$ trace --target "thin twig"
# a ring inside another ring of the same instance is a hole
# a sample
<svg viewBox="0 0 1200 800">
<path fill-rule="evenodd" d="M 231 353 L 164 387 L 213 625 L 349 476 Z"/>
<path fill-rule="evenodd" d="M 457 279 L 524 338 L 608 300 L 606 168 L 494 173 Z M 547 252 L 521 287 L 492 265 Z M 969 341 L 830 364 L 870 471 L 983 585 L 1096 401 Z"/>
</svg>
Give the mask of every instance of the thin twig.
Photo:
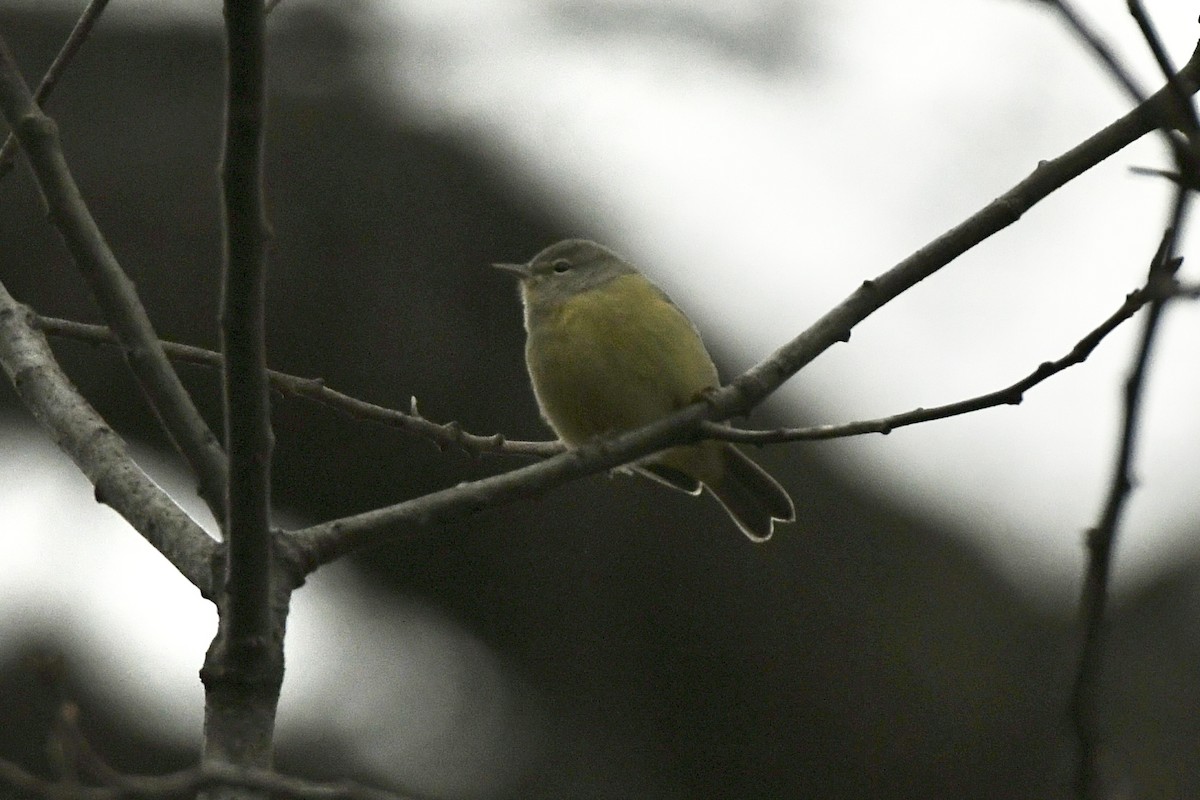
<svg viewBox="0 0 1200 800">
<path fill-rule="evenodd" d="M 1057 9 L 1069 28 L 1101 62 L 1112 76 L 1136 103 L 1143 103 L 1146 99 L 1144 91 L 1138 86 L 1129 71 L 1125 69 L 1113 52 L 1104 41 L 1073 8 L 1067 0 L 1048 0 L 1049 4 Z"/>
<path fill-rule="evenodd" d="M 1104 338 L 1150 300 L 1150 292 L 1144 287 L 1129 294 L 1122 305 L 1059 360 L 1044 363 L 1022 379 L 999 390 L 934 408 L 921 408 L 877 419 L 838 424 L 750 431 L 707 422 L 701 425 L 708 438 L 759 445 L 787 442 L 825 440 L 873 433 L 886 434 L 897 428 L 952 417 L 995 406 L 1020 404 L 1026 391 L 1067 368 L 1085 361 Z M 414 397 L 409 412 L 379 406 L 328 388 L 323 379 L 302 377 L 268 369 L 271 386 L 282 394 L 304 397 L 360 419 L 382 423 L 428 439 L 442 448 L 454 445 L 475 456 L 486 453 L 547 458 L 565 451 L 561 441 L 527 441 L 506 439 L 502 434 L 480 435 L 467 432 L 456 422 L 436 423 L 420 415 Z M 39 315 L 34 323 L 47 334 L 95 344 L 116 344 L 116 339 L 107 327 Z M 163 340 L 163 349 L 172 361 L 219 368 L 222 361 L 219 352 Z M 1172 293 L 1176 297 L 1200 299 L 1200 285 L 1176 285 Z"/>
<path fill-rule="evenodd" d="M 1182 186 L 1195 190 L 1200 188 L 1200 122 L 1196 110 L 1184 88 L 1176 77 L 1174 67 L 1154 26 L 1140 0 L 1127 0 L 1127 6 L 1164 77 L 1175 101 L 1174 106 L 1177 114 L 1176 123 L 1180 133 L 1164 128 L 1162 133 L 1175 159 L 1178 178 L 1176 182 Z"/>
<path fill-rule="evenodd" d="M 33 94 L 33 100 L 39 106 L 44 106 L 68 65 L 90 34 L 92 29 L 110 0 L 90 0 L 65 42 Z M 13 169 L 15 155 L 18 144 L 16 137 L 10 131 L 0 149 L 0 180 Z"/>
<path fill-rule="evenodd" d="M 154 330 L 133 285 L 120 266 L 96 224 L 63 157 L 56 125 L 37 108 L 4 40 L 0 36 L 0 107 L 29 158 L 52 219 L 105 317 L 123 344 L 123 353 L 149 403 L 165 429 L 198 477 L 200 492 L 218 520 L 223 520 L 226 462 L 220 446 L 163 353 Z"/>
<path fill-rule="evenodd" d="M 1162 295 L 1164 288 L 1143 287 L 1129 294 L 1122 305 L 1099 325 L 1080 340 L 1068 353 L 1056 360 L 1044 362 L 1024 377 L 1006 387 L 974 397 L 932 408 L 919 408 L 882 418 L 841 424 L 754 431 L 734 428 L 710 422 L 703 423 L 702 428 L 709 438 L 742 443 L 763 445 L 776 443 L 841 438 L 871 433 L 888 434 L 897 428 L 961 415 L 997 406 L 1021 404 L 1026 391 L 1074 365 L 1084 362 L 1107 335 L 1134 315 L 1143 306 Z M 1172 291 L 1171 295 L 1178 296 L 1179 291 Z"/>
<path fill-rule="evenodd" d="M 1189 102 L 1187 94 L 1176 78 L 1176 71 L 1156 30 L 1140 0 L 1127 0 L 1127 6 L 1136 23 L 1176 101 L 1176 108 L 1179 113 L 1179 124 L 1182 129 L 1194 135 L 1200 127 L 1194 106 Z"/>
<path fill-rule="evenodd" d="M 1080 749 L 1076 785 L 1081 797 L 1090 800 L 1104 797 L 1098 765 L 1097 695 L 1101 670 L 1103 625 L 1112 560 L 1121 513 L 1133 487 L 1132 467 L 1143 389 L 1149 361 L 1162 313 L 1173 294 L 1166 291 L 1151 301 L 1124 391 L 1124 411 L 1112 480 L 1099 523 L 1087 533 L 1088 560 L 1080 604 L 1083 623 L 1083 639 L 1071 702 L 1071 717 Z M 1172 284 L 1181 260 L 1173 256 L 1176 234 L 1186 212 L 1188 192 L 1179 190 L 1173 212 L 1172 226 L 1168 228 L 1151 263 L 1148 280 L 1150 286 Z"/>
<path fill-rule="evenodd" d="M 1183 130 L 1194 132 L 1197 126 L 1195 111 L 1188 100 L 1190 93 L 1180 81 L 1152 24 L 1139 0 L 1128 0 L 1127 7 L 1137 23 L 1167 83 L 1166 89 L 1174 100 L 1173 107 L 1169 110 L 1168 121 L 1161 130 L 1177 161 L 1195 165 L 1195 158 L 1186 156 L 1187 148 L 1171 134 L 1170 126 L 1175 125 Z M 1118 60 L 1105 42 L 1071 6 L 1066 0 L 1050 0 L 1051 5 L 1057 8 L 1070 29 L 1101 62 L 1112 77 L 1137 104 L 1145 101 L 1144 93 L 1136 84 L 1131 75 Z M 1180 176 L 1190 176 L 1194 170 L 1181 169 Z"/>
<path fill-rule="evenodd" d="M 1175 255 L 1176 238 L 1187 213 L 1190 196 L 1189 187 L 1195 187 L 1199 144 L 1196 112 L 1189 98 L 1195 91 L 1176 75 L 1160 39 L 1139 0 L 1128 0 L 1127 5 L 1168 84 L 1162 92 L 1169 101 L 1160 130 L 1174 156 L 1176 173 L 1163 173 L 1175 183 L 1175 197 L 1169 222 L 1148 270 L 1147 289 L 1153 292 L 1138 346 L 1125 386 L 1123 418 L 1111 484 L 1099 522 L 1087 535 L 1088 558 L 1080 603 L 1083 637 L 1070 704 L 1070 716 L 1079 747 L 1075 786 L 1081 800 L 1097 800 L 1105 796 L 1104 780 L 1099 767 L 1099 686 L 1103 654 L 1102 636 L 1112 559 L 1121 513 L 1133 486 L 1132 467 L 1143 387 L 1153 345 L 1165 305 L 1181 293 L 1175 277 L 1182 260 Z M 1123 67 L 1117 62 L 1097 35 L 1061 0 L 1053 0 L 1071 28 L 1106 65 L 1112 77 L 1136 98 L 1139 94 Z M 1172 126 L 1180 128 L 1184 135 L 1173 134 Z"/>
<path fill-rule="evenodd" d="M 1068 152 L 1050 161 L 1043 161 L 1032 174 L 981 210 L 875 279 L 867 281 L 847 299 L 827 313 L 805 332 L 709 399 L 726 417 L 745 414 L 785 379 L 836 342 L 848 340 L 852 327 L 871 313 L 990 236 L 1015 222 L 1023 213 L 1052 192 L 1143 135 L 1162 126 L 1174 103 L 1173 93 L 1164 87 L 1129 113 Z M 1200 74 L 1200 46 L 1181 71 L 1181 82 L 1194 94 Z"/>
<path fill-rule="evenodd" d="M 272 388 L 284 395 L 303 397 L 356 418 L 383 424 L 430 440 L 440 448 L 458 447 L 474 457 L 485 453 L 544 458 L 564 452 L 564 445 L 558 441 L 534 441 L 510 440 L 501 434 L 482 435 L 469 433 L 458 422 L 438 423 L 427 419 L 419 412 L 415 397 L 410 402 L 410 408 L 407 412 L 373 404 L 329 388 L 323 379 L 302 377 L 268 369 L 268 375 Z M 111 331 L 107 327 L 57 318 L 38 316 L 36 325 L 47 334 L 89 343 L 111 345 L 119 344 Z M 223 361 L 221 353 L 189 345 L 162 341 L 164 351 L 170 360 L 221 369 Z"/>
<path fill-rule="evenodd" d="M 798 370 L 839 341 L 847 341 L 852 328 L 882 306 L 1018 218 L 1041 199 L 1139 137 L 1160 126 L 1173 99 L 1165 88 L 1134 110 L 1057 159 L 1041 163 L 1033 173 L 995 201 L 875 279 L 864 282 L 862 286 L 789 343 L 732 382 L 700 401 L 645 427 L 576 449 L 545 461 L 500 475 L 461 485 L 392 506 L 328 522 L 294 532 L 289 538 L 300 571 L 304 573 L 354 550 L 382 542 L 409 529 L 460 517 L 537 493 L 579 477 L 615 467 L 668 446 L 700 438 L 702 420 L 718 421 L 746 414 Z M 1194 91 L 1200 62 L 1200 48 L 1182 70 L 1185 85 Z"/>
<path fill-rule="evenodd" d="M 206 598 L 213 599 L 211 561 L 217 545 L 131 458 L 122 439 L 109 427 L 71 383 L 57 363 L 43 335 L 33 325 L 33 312 L 16 302 L 0 284 L 0 361 L 24 405 L 93 484 L 96 500 L 110 506 L 176 567 Z"/>
</svg>

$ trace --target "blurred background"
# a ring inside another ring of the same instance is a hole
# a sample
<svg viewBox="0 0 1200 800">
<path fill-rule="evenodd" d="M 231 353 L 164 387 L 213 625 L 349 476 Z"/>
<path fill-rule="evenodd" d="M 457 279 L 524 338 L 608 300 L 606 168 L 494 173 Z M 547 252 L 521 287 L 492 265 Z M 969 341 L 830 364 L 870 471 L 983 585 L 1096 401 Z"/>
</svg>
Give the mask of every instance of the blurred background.
<svg viewBox="0 0 1200 800">
<path fill-rule="evenodd" d="M 635 479 L 596 477 L 368 552 L 316 573 L 294 599 L 278 734 L 280 767 L 318 778 L 349 776 L 438 798 L 1067 798 L 1076 754 L 1065 712 L 1077 646 L 1075 614 L 1085 530 L 1096 521 L 1109 478 L 1134 327 L 1126 325 L 1086 362 L 1027 394 L 1025 403 L 874 437 L 772 448 L 759 455 L 796 497 L 799 519 L 764 546 L 750 546 L 708 497 L 696 500 Z M 1127 110 L 1129 103 L 1044 5 L 1013 0 L 745 0 L 544 0 L 328 3 L 286 0 L 272 14 L 268 193 L 271 219 L 270 363 L 379 404 L 405 408 L 414 395 L 429 418 L 517 438 L 546 438 L 524 372 L 516 290 L 487 264 L 523 259 L 563 236 L 595 237 L 639 264 L 692 315 L 728 378 L 768 355 L 853 290 Z M 182 768 L 197 758 L 204 700 L 197 674 L 215 627 L 214 611 L 107 507 L 3 387 L 0 391 L 0 756 L 46 770 L 48 721 L 64 693 L 82 705 L 84 729 L 116 767 L 134 772 Z M 1160 235 L 1170 191 L 1128 167 L 1169 165 L 1160 142 L 1147 138 L 1052 196 L 1012 226 L 881 311 L 791 381 L 748 424 L 834 423 L 949 402 L 1004 386 L 1069 349 L 1138 286 Z M 48 104 L 85 197 L 164 338 L 215 347 L 219 251 L 217 175 L 222 95 L 220 5 L 116 0 Z M 1148 388 L 1134 493 L 1119 541 L 1104 685 L 1101 761 L 1113 792 L 1143 798 L 1200 794 L 1196 475 L 1200 474 L 1198 309 L 1183 302 L 1169 312 Z M 520 465 L 519 458 L 469 458 L 294 398 L 274 398 L 275 494 L 281 524 L 302 524 L 366 510 Z M 101 321 L 21 168 L 0 183 L 0 281 L 42 314 Z M 176 499 L 204 515 L 116 353 L 60 340 L 54 348 L 71 376 Z M 2 0 L 0 30 L 33 84 L 49 64 L 84 3 Z M 1085 9 L 1145 87 L 1160 84 L 1123 2 L 1104 0 Z M 1197 40 L 1195 8 L 1184 0 L 1146 3 L 1179 64 Z M 180 367 L 212 423 L 219 425 L 216 374 Z"/>
</svg>

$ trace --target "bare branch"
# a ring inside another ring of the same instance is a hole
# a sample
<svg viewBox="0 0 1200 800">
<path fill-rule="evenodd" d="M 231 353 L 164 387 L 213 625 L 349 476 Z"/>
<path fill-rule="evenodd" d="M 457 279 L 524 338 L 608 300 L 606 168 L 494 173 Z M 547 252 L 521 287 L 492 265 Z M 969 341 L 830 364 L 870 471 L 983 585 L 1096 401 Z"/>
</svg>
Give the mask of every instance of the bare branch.
<svg viewBox="0 0 1200 800">
<path fill-rule="evenodd" d="M 44 105 L 68 65 L 90 34 L 92 29 L 110 0 L 91 0 L 33 94 L 33 100 L 39 107 Z M 0 148 L 0 180 L 12 170 L 18 142 L 11 131 Z"/>
<path fill-rule="evenodd" d="M 1056 360 L 1044 362 L 1026 376 L 1004 388 L 953 403 L 931 408 L 919 408 L 882 418 L 841 424 L 754 431 L 732 428 L 712 422 L 706 422 L 701 426 L 708 438 L 757 445 L 787 442 L 834 439 L 872 433 L 887 434 L 900 427 L 953 417 L 997 406 L 1021 404 L 1026 391 L 1070 367 L 1084 362 L 1104 338 L 1150 301 L 1163 295 L 1164 289 L 1145 287 L 1128 294 L 1122 305 L 1074 346 L 1070 352 Z M 1178 289 L 1169 292 L 1175 297 L 1183 293 Z"/>
<path fill-rule="evenodd" d="M 241 767 L 270 768 L 273 757 L 274 724 L 283 674 L 283 636 L 291 586 L 287 580 L 275 581 L 274 535 L 270 528 L 270 474 L 272 446 L 265 350 L 265 273 L 267 230 L 264 211 L 262 173 L 265 90 L 264 14 L 262 0 L 225 0 L 227 89 L 225 138 L 221 170 L 223 196 L 224 256 L 220 335 L 224 357 L 223 382 L 226 445 L 229 453 L 227 544 L 224 583 L 218 596 L 219 628 L 200 673 L 206 694 L 203 763 L 224 762 Z M 210 798 L 259 798 L 263 794 L 223 785 Z"/>
<path fill-rule="evenodd" d="M 1197 130 L 1196 112 L 1187 98 L 1195 91 L 1187 89 L 1177 75 L 1153 26 L 1139 0 L 1128 0 L 1127 5 L 1167 82 L 1166 89 L 1174 101 L 1168 112 L 1169 123 L 1162 127 L 1162 132 L 1177 161 L 1196 164 L 1196 157 L 1186 155 L 1189 148 L 1170 133 L 1171 125 L 1193 133 Z M 1114 79 L 1135 102 L 1143 103 L 1144 94 L 1104 41 L 1070 5 L 1066 0 L 1049 0 L 1050 4 L 1057 8 L 1071 30 L 1102 63 Z M 1191 176 L 1195 169 L 1181 169 L 1179 175 Z"/>
<path fill-rule="evenodd" d="M 440 448 L 459 447 L 472 456 L 488 453 L 543 458 L 563 452 L 565 448 L 560 441 L 533 441 L 509 440 L 503 434 L 482 435 L 466 432 L 458 422 L 438 423 L 421 416 L 414 397 L 407 412 L 376 405 L 329 388 L 323 378 L 306 378 L 268 369 L 267 374 L 273 389 L 285 395 L 303 397 L 354 417 L 394 427 L 410 434 L 429 439 Z M 38 316 L 36 325 L 49 335 L 98 344 L 118 344 L 116 337 L 107 327 L 57 318 Z M 221 354 L 207 349 L 162 340 L 163 351 L 173 361 L 218 368 L 224 363 Z"/>
<path fill-rule="evenodd" d="M 1011 224 L 1038 201 L 1141 136 L 1167 123 L 1173 107 L 1173 95 L 1166 87 L 1125 116 L 1066 153 L 1050 161 L 1045 161 L 1028 177 L 973 216 L 941 236 L 874 280 L 865 281 L 857 291 L 821 318 L 804 333 L 709 399 L 723 418 L 744 414 L 787 378 L 834 343 L 847 340 L 854 325 L 911 286 L 929 276 L 982 241 Z M 1194 94 L 1200 72 L 1200 47 L 1181 71 L 1181 80 Z"/>
<path fill-rule="evenodd" d="M 356 549 L 379 543 L 405 530 L 461 517 L 538 493 L 564 482 L 620 465 L 670 446 L 702 437 L 701 421 L 718 421 L 746 414 L 794 373 L 837 342 L 847 341 L 853 327 L 899 294 L 929 276 L 972 247 L 1016 221 L 1027 210 L 1050 193 L 1136 139 L 1164 124 L 1173 99 L 1165 88 L 1137 108 L 1055 160 L 1042 162 L 1032 174 L 980 211 L 872 281 L 867 282 L 792 341 L 759 364 L 708 397 L 650 425 L 570 451 L 538 464 L 444 490 L 399 504 L 316 525 L 293 533 L 288 539 L 303 571 L 309 571 Z M 1180 73 L 1183 84 L 1195 92 L 1200 60 L 1200 48 Z"/>
<path fill-rule="evenodd" d="M 1188 98 L 1188 94 L 1176 78 L 1176 71 L 1154 26 L 1140 0 L 1127 0 L 1128 9 L 1135 20 L 1159 68 L 1175 98 L 1181 128 L 1194 135 L 1200 127 L 1195 110 Z"/>
<path fill-rule="evenodd" d="M 1107 70 L 1133 100 L 1138 103 L 1144 102 L 1146 98 L 1144 93 L 1105 42 L 1074 9 L 1067 0 L 1047 0 L 1049 4 L 1056 8 L 1064 19 L 1068 27 L 1101 62 Z"/>
<path fill-rule="evenodd" d="M 265 272 L 267 232 L 263 199 L 262 160 L 265 101 L 265 75 L 264 14 L 261 0 L 226 0 L 225 9 L 227 40 L 227 99 L 225 145 L 222 167 L 225 253 L 221 321 L 221 339 L 224 356 L 224 387 L 226 446 L 229 455 L 228 536 L 229 647 L 267 642 L 271 628 L 271 597 L 270 468 L 273 439 L 271 431 L 265 349 Z"/>
<path fill-rule="evenodd" d="M 50 743 L 67 763 L 60 765 L 63 778 L 54 782 L 42 779 L 10 761 L 0 759 L 0 785 L 7 785 L 25 794 L 50 800 L 163 800 L 196 796 L 202 790 L 219 785 L 259 791 L 297 800 L 417 800 L 417 794 L 386 791 L 348 781 L 332 783 L 319 782 L 286 775 L 270 770 L 240 767 L 222 762 L 205 762 L 193 768 L 156 776 L 126 774 L 115 769 L 96 751 L 79 727 L 80 709 L 73 701 L 63 701 L 54 720 Z M 99 785 L 84 785 L 80 776 L 85 776 Z"/>
<path fill-rule="evenodd" d="M 32 312 L 16 302 L 0 284 L 0 361 L 27 409 L 94 485 L 96 500 L 110 506 L 176 567 L 206 598 L 213 599 L 212 559 L 218 545 L 132 460 L 121 438 L 114 432 L 77 391 L 59 367 L 43 335 L 32 326 Z"/>
<path fill-rule="evenodd" d="M 140 776 L 121 773 L 104 760 L 83 734 L 78 724 L 80 713 L 76 703 L 68 701 L 60 705 L 51 739 L 59 751 L 70 756 L 73 762 L 65 766 L 68 779 L 55 782 L 44 781 L 9 762 L 0 761 L 0 782 L 6 782 L 31 794 L 53 800 L 116 800 L 120 798 L 171 798 L 179 796 L 194 797 L 198 791 L 217 784 L 271 792 L 275 795 L 303 800 L 412 800 L 414 796 L 375 789 L 350 782 L 320 783 L 284 775 L 271 771 L 240 768 L 228 764 L 206 763 L 195 768 L 158 776 Z M 86 786 L 80 783 L 79 774 L 87 775 L 102 786 Z"/>
<path fill-rule="evenodd" d="M 1099 768 L 1097 723 L 1098 689 L 1102 656 L 1102 635 L 1112 558 L 1121 512 L 1133 486 L 1131 473 L 1142 392 L 1149 359 L 1164 308 L 1172 298 L 1188 293 L 1174 280 L 1182 259 L 1174 255 L 1176 237 L 1186 215 L 1190 196 L 1189 187 L 1197 187 L 1198 145 L 1196 112 L 1190 99 L 1195 89 L 1176 74 L 1159 37 L 1139 0 L 1127 0 L 1127 5 L 1166 80 L 1167 86 L 1160 94 L 1170 101 L 1161 131 L 1174 156 L 1176 172 L 1156 171 L 1177 185 L 1171 218 L 1150 266 L 1146 288 L 1154 293 L 1124 391 L 1124 413 L 1112 480 L 1099 524 L 1087 533 L 1088 560 L 1080 604 L 1083 621 L 1083 638 L 1069 710 L 1080 751 L 1074 785 L 1083 800 L 1097 800 L 1107 794 Z M 1068 6 L 1065 0 L 1052 0 L 1071 27 L 1108 68 L 1109 72 L 1133 97 L 1139 95 L 1128 74 L 1114 58 L 1097 35 Z M 1176 134 L 1171 127 L 1178 127 L 1184 135 Z"/>
<path fill-rule="evenodd" d="M 11 761 L 0 759 L 0 782 L 28 795 L 46 800 L 164 800 L 197 796 L 197 792 L 216 786 L 230 786 L 265 792 L 296 800 L 417 800 L 417 795 L 395 793 L 347 781 L 332 783 L 316 782 L 263 769 L 241 768 L 219 762 L 206 762 L 194 768 L 156 776 L 113 774 L 109 784 L 101 786 L 90 786 L 68 781 L 51 782 L 38 777 Z"/>
<path fill-rule="evenodd" d="M 55 124 L 38 109 L 20 75 L 5 41 L 0 37 L 0 107 L 29 158 L 52 219 L 110 325 L 122 342 L 124 355 L 159 420 L 199 479 L 200 493 L 219 520 L 223 520 L 226 462 L 221 448 L 164 355 L 152 325 L 129 278 L 124 273 L 92 217 L 64 159 Z"/>
<path fill-rule="evenodd" d="M 1103 625 L 1112 560 L 1121 513 L 1133 487 L 1132 468 L 1142 394 L 1150 356 L 1163 312 L 1173 293 L 1166 292 L 1152 299 L 1124 391 L 1124 411 L 1112 480 L 1099 523 L 1086 535 L 1089 555 L 1080 604 L 1083 621 L 1083 640 L 1071 702 L 1071 717 L 1081 749 L 1075 785 L 1083 798 L 1099 798 L 1104 795 L 1097 763 L 1097 732 L 1096 717 L 1098 686 L 1101 667 Z M 1174 286 L 1174 275 L 1182 261 L 1173 255 L 1177 233 L 1186 213 L 1188 191 L 1180 189 L 1177 193 L 1170 226 L 1165 233 L 1149 268 L 1148 285 Z"/>
</svg>

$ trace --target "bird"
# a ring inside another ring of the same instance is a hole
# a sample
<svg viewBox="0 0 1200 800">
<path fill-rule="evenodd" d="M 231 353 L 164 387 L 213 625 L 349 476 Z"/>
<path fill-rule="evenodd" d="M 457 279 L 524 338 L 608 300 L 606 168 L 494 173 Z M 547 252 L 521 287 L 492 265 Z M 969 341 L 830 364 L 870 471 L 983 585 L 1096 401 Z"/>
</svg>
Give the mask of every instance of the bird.
<svg viewBox="0 0 1200 800">
<path fill-rule="evenodd" d="M 605 436 L 641 427 L 699 400 L 720 386 L 717 370 L 695 326 L 671 299 L 631 264 L 601 244 L 585 239 L 567 239 L 546 247 L 525 264 L 499 263 L 492 265 L 519 278 L 526 334 L 525 361 L 541 416 L 565 445 L 574 448 Z M 629 469 L 672 488 L 697 496 L 706 489 L 715 497 L 739 529 L 754 543 L 770 539 L 776 522 L 794 522 L 796 513 L 791 497 L 775 479 L 732 443 L 710 439 L 694 444 L 676 446 L 641 459 Z"/>
</svg>

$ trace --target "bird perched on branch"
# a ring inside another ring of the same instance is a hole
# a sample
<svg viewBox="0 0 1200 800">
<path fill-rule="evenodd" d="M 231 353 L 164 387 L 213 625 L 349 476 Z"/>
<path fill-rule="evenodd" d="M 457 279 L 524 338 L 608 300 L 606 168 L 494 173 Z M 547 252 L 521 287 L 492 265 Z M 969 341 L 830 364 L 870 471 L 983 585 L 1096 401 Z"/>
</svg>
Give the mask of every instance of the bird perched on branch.
<svg viewBox="0 0 1200 800">
<path fill-rule="evenodd" d="M 694 325 L 658 287 L 613 252 L 589 240 L 571 239 L 552 244 L 524 264 L 493 265 L 520 278 L 527 337 L 526 362 L 541 414 L 563 442 L 576 447 L 598 437 L 643 426 L 697 401 L 720 385 L 716 368 Z M 710 440 L 674 447 L 638 461 L 632 469 L 663 484 L 697 496 L 707 487 L 746 536 L 759 543 L 771 537 L 775 521 L 794 522 L 795 510 L 789 495 L 770 475 L 731 443 Z"/>
</svg>

